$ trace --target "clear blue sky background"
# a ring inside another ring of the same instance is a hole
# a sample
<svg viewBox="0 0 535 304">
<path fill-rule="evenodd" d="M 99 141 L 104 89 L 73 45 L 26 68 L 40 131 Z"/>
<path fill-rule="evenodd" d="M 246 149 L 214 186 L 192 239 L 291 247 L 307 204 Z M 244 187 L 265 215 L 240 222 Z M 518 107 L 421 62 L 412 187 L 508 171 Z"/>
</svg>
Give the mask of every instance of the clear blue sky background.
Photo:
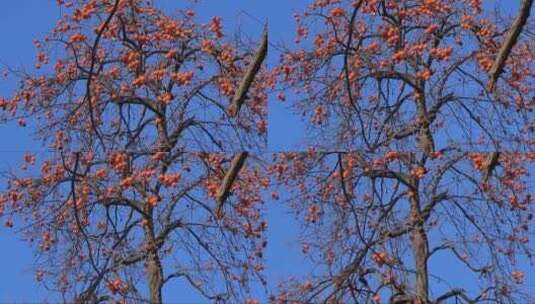
<svg viewBox="0 0 535 304">
<path fill-rule="evenodd" d="M 0 3 L 0 64 L 15 67 L 24 67 L 30 71 L 33 67 L 35 55 L 32 39 L 42 37 L 52 28 L 60 12 L 53 0 L 5 0 Z M 293 13 L 304 8 L 310 1 L 300 0 L 203 0 L 199 5 L 197 11 L 203 21 L 214 15 L 221 15 L 228 30 L 238 26 L 252 37 L 259 37 L 263 25 L 251 17 L 252 16 L 262 21 L 268 20 L 271 38 L 275 43 L 280 42 L 292 43 L 294 31 Z M 39 302 L 47 298 L 47 292 L 37 287 L 32 273 L 28 271 L 32 262 L 32 255 L 27 244 L 11 231 L 0 227 L 0 303 L 18 303 Z M 285 279 L 290 275 L 300 275 L 305 269 L 305 263 L 300 254 L 299 246 L 294 244 L 297 232 L 291 215 L 276 202 L 267 202 L 270 240 L 267 256 L 267 270 L 268 280 L 272 289 L 280 279 Z M 290 150 L 296 147 L 303 140 L 304 131 L 300 118 L 286 109 L 284 103 L 272 100 L 269 103 L 269 147 L 270 151 Z M 0 125 L 0 170 L 16 166 L 22 158 L 23 151 L 39 149 L 38 143 L 32 141 L 30 134 L 19 127 Z M 432 268 L 441 272 L 470 289 L 475 284 L 463 275 L 463 269 L 447 259 L 439 257 L 433 261 Z M 198 296 L 189 289 L 180 285 L 167 289 L 165 298 L 169 301 L 184 303 L 199 303 Z M 8 95 L 14 84 L 10 81 L 0 80 L 0 95 Z M 159 6 L 172 9 L 180 0 L 158 0 Z M 270 48 L 270 59 L 272 64 L 278 57 L 277 50 Z M 519 1 L 507 1 L 506 9 L 514 9 Z M 534 277 L 528 276 L 528 284 Z M 291 103 L 291 96 L 287 103 Z"/>
</svg>

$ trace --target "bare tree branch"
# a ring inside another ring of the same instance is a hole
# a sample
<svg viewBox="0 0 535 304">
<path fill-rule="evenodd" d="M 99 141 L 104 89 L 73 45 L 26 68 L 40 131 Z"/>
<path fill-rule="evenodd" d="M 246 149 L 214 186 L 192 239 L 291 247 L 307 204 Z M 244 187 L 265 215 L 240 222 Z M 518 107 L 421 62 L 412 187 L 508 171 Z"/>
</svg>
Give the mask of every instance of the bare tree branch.
<svg viewBox="0 0 535 304">
<path fill-rule="evenodd" d="M 483 180 L 484 183 L 487 183 L 495 168 L 499 163 L 499 160 L 500 152 L 494 152 L 490 154 L 489 153 L 486 163 L 486 165 Z"/>
<path fill-rule="evenodd" d="M 241 81 L 239 88 L 236 92 L 233 98 L 231 106 L 229 110 L 230 116 L 237 116 L 239 112 L 242 105 L 247 97 L 247 94 L 252 84 L 255 77 L 258 73 L 265 58 L 267 54 L 268 44 L 268 37 L 267 26 L 264 30 L 262 39 L 260 44 L 256 52 L 253 60 L 249 66 L 244 76 Z"/>
<path fill-rule="evenodd" d="M 241 152 L 234 156 L 231 162 L 230 166 L 216 195 L 217 207 L 216 205 L 215 214 L 217 218 L 222 218 L 222 209 L 224 204 L 226 200 L 230 194 L 230 190 L 236 179 L 239 172 L 243 166 L 247 157 L 248 157 L 248 152 Z"/>
<path fill-rule="evenodd" d="M 498 79 L 503 72 L 504 67 L 505 63 L 517 41 L 530 15 L 531 8 L 534 1 L 532 0 L 523 0 L 520 11 L 517 17 L 516 17 L 509 30 L 502 46 L 497 55 L 489 73 L 490 75 L 490 79 L 488 83 L 488 87 L 492 92 L 495 88 L 495 85 Z"/>
</svg>

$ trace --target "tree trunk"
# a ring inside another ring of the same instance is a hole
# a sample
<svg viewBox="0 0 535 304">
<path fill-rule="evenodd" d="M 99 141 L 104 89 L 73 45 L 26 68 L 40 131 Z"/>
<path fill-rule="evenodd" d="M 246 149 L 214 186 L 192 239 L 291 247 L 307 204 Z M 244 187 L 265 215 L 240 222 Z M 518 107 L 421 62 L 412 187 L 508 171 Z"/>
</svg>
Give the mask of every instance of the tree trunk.
<svg viewBox="0 0 535 304">
<path fill-rule="evenodd" d="M 161 304 L 162 302 L 163 272 L 161 262 L 158 253 L 158 249 L 155 240 L 153 225 L 152 221 L 148 221 L 150 222 L 145 225 L 145 240 L 147 248 L 146 269 L 151 304 Z"/>
<path fill-rule="evenodd" d="M 153 211 L 152 207 L 146 205 L 144 209 L 145 213 L 148 215 L 144 229 L 145 244 L 147 253 L 145 264 L 151 304 L 162 304 L 162 290 L 164 282 L 163 275 L 163 269 L 158 252 L 158 244 L 156 244 L 156 239 L 154 229 Z M 164 119 L 161 123 L 157 124 L 157 140 L 160 152 L 168 152 L 173 148 L 169 139 L 167 125 L 167 121 Z M 159 105 L 159 110 L 165 114 L 166 105 Z M 169 164 L 164 164 L 161 172 L 164 173 L 168 165 Z"/>
<path fill-rule="evenodd" d="M 421 125 L 416 139 L 419 148 L 429 157 L 435 150 L 433 135 L 430 128 L 431 123 L 429 119 L 428 114 L 426 107 L 426 103 L 425 98 L 422 96 L 416 100 L 417 119 Z"/>
<path fill-rule="evenodd" d="M 416 279 L 415 292 L 418 302 L 415 303 L 428 303 L 429 296 L 428 283 L 428 267 L 427 263 L 428 255 L 428 240 L 424 225 L 424 221 L 421 214 L 419 198 L 415 196 L 411 200 L 411 217 L 414 227 L 411 233 L 412 251 L 414 256 L 416 272 Z"/>
</svg>

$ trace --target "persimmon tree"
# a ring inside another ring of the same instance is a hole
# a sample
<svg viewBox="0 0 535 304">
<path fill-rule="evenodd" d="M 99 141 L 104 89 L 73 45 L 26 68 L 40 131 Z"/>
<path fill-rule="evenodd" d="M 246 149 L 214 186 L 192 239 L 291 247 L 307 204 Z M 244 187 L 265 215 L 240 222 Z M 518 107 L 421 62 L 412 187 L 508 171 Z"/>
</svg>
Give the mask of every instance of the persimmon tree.
<svg viewBox="0 0 535 304">
<path fill-rule="evenodd" d="M 297 90 L 296 108 L 310 119 L 311 139 L 321 136 L 322 141 L 313 141 L 309 144 L 332 150 L 333 146 L 339 149 L 376 152 L 385 147 L 413 150 L 417 147 L 428 153 L 450 147 L 468 150 L 501 150 L 528 151 L 533 148 L 534 103 L 533 92 L 533 44 L 526 34 L 532 29 L 527 20 L 532 1 L 523 1 L 521 16 L 512 25 L 509 17 L 499 15 L 501 3 L 495 11 L 480 1 L 461 0 L 454 1 L 315 1 L 303 16 L 297 15 L 297 39 L 303 46 L 284 55 L 278 71 L 285 84 Z"/>
<path fill-rule="evenodd" d="M 267 48 L 266 34 L 255 54 L 255 47 L 237 39 L 228 39 L 223 30 L 221 18 L 215 17 L 205 24 L 197 23 L 194 10 L 178 9 L 176 15 L 166 15 L 150 1 L 120 0 L 59 1 L 63 14 L 53 31 L 41 41 L 34 41 L 38 49 L 36 72 L 13 71 L 10 77 L 21 77 L 19 90 L 0 100 L 3 122 L 17 121 L 20 126 L 37 126 L 35 134 L 48 152 L 27 154 L 24 158 L 24 171 L 6 172 L 7 188 L 0 196 L 0 207 L 7 226 L 18 226 L 38 251 L 36 278 L 50 289 L 58 291 L 66 302 L 95 303 L 116 301 L 163 303 L 162 289 L 176 280 L 182 280 L 201 295 L 213 301 L 243 301 L 248 295 L 248 285 L 251 280 L 263 281 L 262 253 L 267 243 L 263 233 L 267 226 L 260 214 L 261 191 L 268 186 L 268 180 L 259 162 L 242 152 L 240 162 L 231 161 L 233 152 L 263 148 L 266 136 L 266 90 L 274 81 L 261 67 Z"/>
<path fill-rule="evenodd" d="M 283 54 L 278 72 L 283 84 L 294 90 L 292 106 L 310 122 L 309 153 L 280 154 L 270 170 L 293 195 L 289 200 L 303 222 L 303 251 L 308 252 L 315 266 L 306 280 L 287 283 L 274 301 L 320 302 L 443 303 L 454 300 L 469 303 L 485 302 L 522 303 L 533 301 L 522 284 L 524 274 L 516 263 L 532 259 L 533 241 L 528 237 L 533 229 L 533 186 L 527 178 L 533 173 L 534 115 L 533 75 L 534 61 L 533 42 L 526 37 L 531 31 L 529 18 L 532 1 L 521 1 L 518 16 L 513 20 L 501 14 L 504 4 L 497 1 L 495 10 L 481 1 L 459 0 L 400 1 L 378 0 L 331 1 L 317 0 L 301 15 L 296 15 L 298 47 Z M 481 288 L 468 290 L 430 265 L 437 256 L 464 266 L 463 278 L 470 272 Z"/>
<path fill-rule="evenodd" d="M 163 289 L 180 279 L 209 300 L 217 302 L 247 302 L 250 281 L 266 282 L 262 275 L 266 224 L 261 215 L 262 194 L 273 177 L 282 191 L 290 192 L 289 202 L 303 221 L 302 249 L 315 263 L 304 281 L 290 280 L 271 300 L 276 303 L 356 302 L 443 303 L 448 301 L 513 303 L 531 301 L 523 286 L 522 260 L 532 258 L 532 186 L 534 134 L 535 130 L 533 83 L 534 47 L 529 38 L 531 0 L 524 0 L 514 21 L 476 0 L 315 0 L 303 15 L 296 15 L 298 49 L 286 52 L 274 73 L 261 69 L 267 54 L 267 32 L 256 47 L 225 33 L 219 16 L 201 25 L 191 9 L 183 8 L 171 17 L 158 10 L 152 1 L 128 0 L 57 1 L 65 12 L 51 34 L 37 42 L 37 72 L 13 71 L 11 75 L 22 78 L 19 89 L 0 100 L 3 121 L 38 127 L 35 134 L 51 152 L 25 155 L 22 171 L 6 173 L 7 190 L 0 194 L 0 211 L 7 227 L 19 227 L 38 251 L 36 278 L 49 288 L 58 291 L 66 302 L 93 303 L 117 301 L 163 303 Z M 295 89 L 293 106 L 310 120 L 310 151 L 277 154 L 268 171 L 258 151 L 266 145 L 266 98 L 279 79 L 281 100 L 288 89 Z M 466 291 L 431 266 L 438 255 L 457 261 L 482 287 Z"/>
<path fill-rule="evenodd" d="M 533 259 L 533 182 L 529 179 L 533 173 L 535 158 L 534 154 L 498 153 L 495 168 L 489 169 L 495 154 L 452 151 L 433 159 L 422 158 L 419 153 L 398 152 L 392 151 L 380 156 L 376 154 L 310 151 L 309 153 L 291 153 L 279 155 L 271 170 L 280 183 L 292 191 L 291 205 L 296 209 L 305 229 L 300 241 L 304 253 L 308 254 L 315 266 L 301 281 L 295 280 L 288 282 L 278 296 L 273 298 L 276 303 L 296 302 L 361 303 L 449 303 L 456 298 L 461 303 L 525 303 L 533 300 L 523 283 L 525 261 Z M 443 267 L 435 267 L 441 261 L 460 264 L 461 273 L 447 273 Z M 452 280 L 459 275 L 479 283 L 468 289 Z"/>
</svg>

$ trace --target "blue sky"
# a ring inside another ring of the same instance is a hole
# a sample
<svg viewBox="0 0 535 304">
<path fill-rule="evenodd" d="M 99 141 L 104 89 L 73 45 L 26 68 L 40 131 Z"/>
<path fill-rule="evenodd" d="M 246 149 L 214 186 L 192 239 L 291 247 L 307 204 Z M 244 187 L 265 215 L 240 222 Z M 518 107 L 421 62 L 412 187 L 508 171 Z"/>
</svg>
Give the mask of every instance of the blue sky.
<svg viewBox="0 0 535 304">
<path fill-rule="evenodd" d="M 0 50 L 0 64 L 12 67 L 25 67 L 28 71 L 32 69 L 35 54 L 32 39 L 44 36 L 54 25 L 60 12 L 53 0 L 24 0 L 22 1 L 3 1 L 0 5 L 0 41 L 4 42 Z M 198 6 L 199 17 L 205 20 L 214 15 L 222 15 L 226 28 L 231 29 L 238 26 L 252 37 L 259 37 L 262 30 L 262 22 L 268 20 L 271 39 L 274 43 L 283 42 L 292 43 L 294 33 L 293 13 L 304 8 L 309 1 L 299 0 L 271 0 L 267 1 L 251 0 L 203 0 Z M 47 298 L 48 293 L 36 285 L 33 274 L 29 271 L 32 261 L 32 254 L 27 244 L 11 231 L 0 227 L 0 302 L 18 303 L 39 302 Z M 270 242 L 267 254 L 267 274 L 273 288 L 280 279 L 286 279 L 288 275 L 298 275 L 304 271 L 305 263 L 299 253 L 300 249 L 294 242 L 297 232 L 292 217 L 278 202 L 267 202 L 269 211 L 268 217 Z M 300 118 L 286 109 L 286 104 L 291 103 L 292 95 L 286 103 L 270 100 L 269 105 L 269 151 L 292 150 L 303 140 L 304 131 Z M 16 166 L 22 158 L 25 150 L 40 149 L 38 143 L 34 142 L 27 130 L 12 126 L 0 125 L 0 170 Z M 176 300 L 185 303 L 198 302 L 198 296 L 186 287 L 178 284 L 166 290 L 166 300 Z M 438 258 L 433 265 L 468 286 L 471 282 L 461 274 L 463 270 L 445 258 Z M 15 84 L 3 78 L 0 82 L 0 96 L 8 94 Z M 164 8 L 173 8 L 177 2 L 170 0 L 161 0 L 157 3 Z M 278 54 L 276 49 L 270 48 L 270 65 L 277 61 Z M 505 5 L 510 10 L 516 5 Z"/>
<path fill-rule="evenodd" d="M 51 2 L 43 1 L 33 1 L 17 2 L 12 1 L 3 3 L 0 12 L 0 22 L 2 29 L 0 33 L 1 39 L 6 42 L 0 50 L 0 63 L 3 69 L 5 65 L 31 67 L 34 56 L 34 49 L 32 43 L 33 38 L 45 34 L 54 24 L 54 19 L 59 16 L 59 12 L 51 7 Z M 0 247 L 2 252 L 0 256 L 2 273 L 0 280 L 0 302 L 12 302 L 37 301 L 46 297 L 46 291 L 37 289 L 32 273 L 28 271 L 32 261 L 32 254 L 28 246 L 15 235 L 2 227 L 0 231 Z M 9 166 L 15 166 L 23 154 L 20 150 L 35 148 L 36 146 L 24 130 L 13 126 L 1 125 L 0 130 L 1 139 L 0 144 L 0 168 L 4 169 Z M 0 95 L 7 95 L 13 84 L 3 78 L 0 82 Z"/>
</svg>

